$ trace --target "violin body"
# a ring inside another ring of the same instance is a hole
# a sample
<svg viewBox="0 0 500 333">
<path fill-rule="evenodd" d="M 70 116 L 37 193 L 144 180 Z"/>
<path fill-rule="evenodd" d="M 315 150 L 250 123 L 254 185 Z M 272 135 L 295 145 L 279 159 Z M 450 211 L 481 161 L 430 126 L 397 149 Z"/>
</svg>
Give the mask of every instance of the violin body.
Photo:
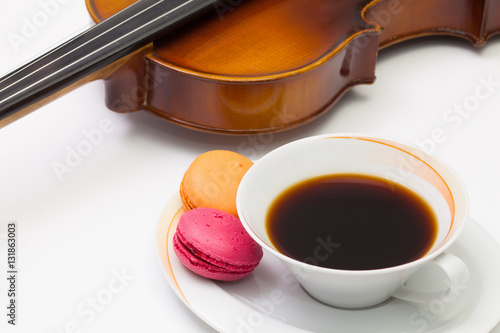
<svg viewBox="0 0 500 333">
<path fill-rule="evenodd" d="M 327 111 L 354 85 L 374 83 L 378 50 L 399 42 L 426 35 L 452 35 L 467 39 L 477 46 L 483 45 L 488 38 L 500 32 L 500 0 L 160 0 L 86 0 L 87 9 L 98 25 L 0 79 L 0 127 L 12 122 L 51 100 L 51 96 L 57 96 L 90 80 L 105 79 L 107 107 L 117 112 L 130 112 L 146 110 L 180 125 L 198 130 L 229 134 L 249 134 L 279 131 L 307 123 Z"/>
<path fill-rule="evenodd" d="M 500 1 L 452 0 L 245 0 L 237 0 L 221 5 L 200 19 L 157 40 L 131 61 L 106 79 L 107 107 L 118 112 L 129 112 L 145 109 L 181 125 L 201 130 L 233 134 L 248 134 L 280 130 L 308 122 L 331 108 L 351 86 L 374 82 L 377 53 L 379 49 L 407 39 L 434 34 L 446 34 L 466 38 L 477 46 L 483 45 L 487 38 L 500 31 Z M 91 16 L 98 22 L 126 4 L 121 0 L 86 0 Z"/>
<path fill-rule="evenodd" d="M 231 11 L 215 11 L 173 33 L 158 39 L 145 54 L 106 79 L 107 107 L 120 113 L 146 109 L 179 124 L 200 130 L 242 134 L 281 130 L 298 125 L 314 118 L 329 108 L 352 84 L 373 82 L 378 40 L 378 29 L 363 21 L 358 11 L 359 5 L 356 1 L 248 0 L 242 2 Z M 92 16 L 98 19 L 106 17 L 91 11 Z M 91 9 L 98 7 L 93 0 L 89 0 Z M 364 48 L 358 52 L 356 46 L 360 45 Z"/>
</svg>

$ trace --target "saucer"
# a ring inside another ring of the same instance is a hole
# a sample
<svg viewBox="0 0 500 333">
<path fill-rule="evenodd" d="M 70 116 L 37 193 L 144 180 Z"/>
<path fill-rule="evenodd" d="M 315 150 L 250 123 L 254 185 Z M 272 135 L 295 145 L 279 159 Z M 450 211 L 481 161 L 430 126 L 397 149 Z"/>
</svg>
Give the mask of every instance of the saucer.
<svg viewBox="0 0 500 333">
<path fill-rule="evenodd" d="M 172 240 L 179 219 L 184 211 L 180 197 L 176 194 L 166 205 L 158 223 L 156 236 L 159 258 L 168 283 L 183 302 L 199 317 L 219 332 L 252 332 L 267 333 L 281 331 L 292 333 L 306 332 L 323 333 L 329 332 L 414 333 L 430 332 L 477 333 L 488 333 L 500 322 L 500 311 L 495 311 L 500 301 L 500 266 L 491 264 L 500 258 L 500 245 L 475 221 L 469 220 L 460 238 L 447 251 L 462 259 L 469 266 L 470 278 L 466 285 L 454 287 L 451 293 L 427 304 L 415 304 L 395 299 L 391 299 L 382 304 L 368 309 L 352 310 L 341 309 L 322 304 L 309 296 L 300 286 L 287 268 L 277 259 L 265 252 L 261 262 L 252 274 L 241 280 L 234 282 L 218 282 L 203 278 L 193 273 L 183 266 L 173 251 Z"/>
</svg>

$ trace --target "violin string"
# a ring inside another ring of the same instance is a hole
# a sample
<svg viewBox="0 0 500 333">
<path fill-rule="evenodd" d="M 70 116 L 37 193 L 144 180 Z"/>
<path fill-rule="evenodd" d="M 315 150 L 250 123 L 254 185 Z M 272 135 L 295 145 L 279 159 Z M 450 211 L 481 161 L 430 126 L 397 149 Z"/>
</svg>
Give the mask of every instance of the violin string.
<svg viewBox="0 0 500 333">
<path fill-rule="evenodd" d="M 0 79 L 0 121 L 14 114 L 29 105 L 35 103 L 56 91 L 57 87 L 61 89 L 108 65 L 153 41 L 164 33 L 206 12 L 220 0 L 141 0 L 78 35 Z"/>
<path fill-rule="evenodd" d="M 108 43 L 82 57 L 80 57 L 69 64 L 48 75 L 36 82 L 29 85 L 4 99 L 7 101 L 39 84 L 44 81 L 46 81 L 69 68 L 70 68 L 98 53 L 108 48 L 112 45 L 132 35 L 138 31 L 145 29 L 154 22 L 160 19 L 162 19 L 194 1 L 195 0 L 188 0 L 188 1 L 178 6 L 153 20 L 134 29 L 116 40 Z M 38 68 L 27 75 L 8 85 L 3 90 L 5 90 L 14 85 L 19 84 L 20 81 L 26 80 L 38 72 L 43 70 L 50 65 L 60 61 L 66 57 L 71 56 L 73 53 L 99 39 L 117 29 L 124 24 L 157 6 L 162 3 L 158 2 L 116 25 L 94 37 L 82 44 L 78 46 L 61 56 Z"/>
<path fill-rule="evenodd" d="M 51 64 L 52 64 L 67 56 L 90 43 L 96 39 L 101 37 L 106 34 L 110 32 L 114 29 L 136 17 L 141 14 L 145 11 L 159 4 L 159 1 L 153 5 L 137 13 L 107 30 L 92 38 L 83 44 L 75 47 L 64 54 L 46 64 L 41 66 L 9 85 L 1 89 L 0 88 L 0 92 L 7 89 L 11 86 L 18 83 L 18 82 L 28 78 Z M 85 31 L 79 35 L 74 37 L 70 40 L 63 43 L 57 47 L 49 51 L 38 58 L 30 62 L 16 70 L 0 79 L 0 84 L 6 81 L 10 78 L 14 76 L 19 72 L 28 68 L 28 67 L 35 66 L 40 62 L 48 58 L 62 48 L 72 42 L 80 38 L 87 36 L 94 30 L 99 28 L 99 25 L 95 25 L 95 26 Z M 134 6 L 139 4 L 139 1 L 130 6 L 131 9 L 133 5 Z"/>
</svg>

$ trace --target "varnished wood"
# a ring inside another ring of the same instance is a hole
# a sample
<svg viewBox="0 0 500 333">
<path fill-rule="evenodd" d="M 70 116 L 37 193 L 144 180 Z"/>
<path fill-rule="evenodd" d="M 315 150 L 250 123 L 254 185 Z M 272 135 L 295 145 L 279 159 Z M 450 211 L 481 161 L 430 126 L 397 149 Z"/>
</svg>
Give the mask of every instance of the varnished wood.
<svg viewBox="0 0 500 333">
<path fill-rule="evenodd" d="M 467 39 L 477 46 L 482 46 L 489 37 L 499 32 L 500 28 L 500 1 L 486 0 L 482 1 L 478 0 L 399 0 L 395 1 L 377 0 L 369 4 L 364 10 L 364 16 L 367 21 L 382 27 L 380 38 L 380 49 L 406 40 L 429 35 L 450 35 Z"/>
<path fill-rule="evenodd" d="M 152 53 L 128 66 L 118 71 L 106 81 L 108 107 L 118 112 L 130 112 L 144 109 L 186 127 L 229 134 L 248 134 L 280 130 L 297 126 L 312 120 L 328 110 L 353 85 L 373 82 L 378 49 L 409 39 L 434 34 L 452 35 L 468 39 L 476 46 L 483 45 L 487 38 L 499 31 L 499 1 L 450 0 L 247 0 L 234 7 L 226 6 L 211 14 L 155 41 Z M 92 16 L 98 21 L 106 17 L 122 5 L 122 0 L 87 0 Z"/>
<path fill-rule="evenodd" d="M 216 11 L 156 41 L 151 54 L 145 57 L 145 63 L 140 70 L 149 78 L 145 81 L 139 77 L 131 81 L 138 68 L 127 67 L 106 82 L 109 99 L 108 107 L 124 113 L 144 108 L 181 125 L 207 131 L 214 131 L 229 134 L 246 134 L 280 130 L 296 126 L 313 119 L 327 110 L 353 85 L 373 82 L 380 29 L 366 22 L 361 16 L 361 9 L 369 2 L 346 0 L 341 1 L 313 0 L 251 0 L 223 13 Z M 130 96 L 133 89 L 147 92 L 133 95 L 132 100 L 137 103 L 124 102 L 123 96 Z M 98 8 L 97 1 L 89 0 L 89 8 Z M 103 18 L 107 15 L 92 12 L 92 17 Z M 118 6 L 119 0 L 112 5 L 107 1 L 109 7 Z"/>
<path fill-rule="evenodd" d="M 348 89 L 359 84 L 373 83 L 375 76 L 375 67 L 378 50 L 399 42 L 423 36 L 440 34 L 457 36 L 469 40 L 476 46 L 482 46 L 488 38 L 500 32 L 500 0 L 239 0 L 214 3 L 212 12 L 157 39 L 145 49 L 124 58 L 103 72 L 98 72 L 23 110 L 10 119 L 0 121 L 0 126 L 5 125 L 65 92 L 92 80 L 104 78 L 106 90 L 106 105 L 112 110 L 119 112 L 146 110 L 180 125 L 200 130 L 229 134 L 249 134 L 283 130 L 311 121 L 331 108 Z M 97 23 L 133 5 L 138 0 L 86 0 L 88 11 Z"/>
</svg>

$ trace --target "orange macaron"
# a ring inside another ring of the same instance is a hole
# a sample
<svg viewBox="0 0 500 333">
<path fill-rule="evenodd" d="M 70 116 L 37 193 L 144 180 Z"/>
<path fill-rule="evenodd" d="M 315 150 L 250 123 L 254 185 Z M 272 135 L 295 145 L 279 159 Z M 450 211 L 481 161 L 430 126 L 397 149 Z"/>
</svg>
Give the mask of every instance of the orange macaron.
<svg viewBox="0 0 500 333">
<path fill-rule="evenodd" d="M 201 207 L 208 207 L 221 210 L 237 216 L 236 203 L 236 193 L 241 180 L 246 172 L 254 164 L 251 160 L 242 155 L 235 152 L 223 150 L 212 150 L 204 153 L 198 156 L 191 164 L 185 173 L 180 186 L 180 195 L 185 209 L 188 210 Z"/>
</svg>

